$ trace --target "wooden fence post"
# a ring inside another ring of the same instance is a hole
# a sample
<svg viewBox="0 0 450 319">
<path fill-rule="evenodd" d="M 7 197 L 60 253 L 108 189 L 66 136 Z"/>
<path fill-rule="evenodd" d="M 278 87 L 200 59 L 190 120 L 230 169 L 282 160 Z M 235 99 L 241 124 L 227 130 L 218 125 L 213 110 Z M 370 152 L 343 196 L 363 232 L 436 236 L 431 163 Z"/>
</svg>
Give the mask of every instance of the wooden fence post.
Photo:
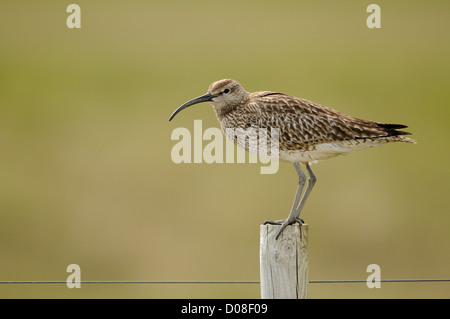
<svg viewBox="0 0 450 319">
<path fill-rule="evenodd" d="M 308 229 L 308 224 L 299 225 L 295 224 L 286 227 L 280 235 L 279 239 L 274 238 L 280 226 L 276 225 L 260 225 L 260 273 L 261 295 L 262 299 L 305 299 L 309 298 L 308 285 L 309 281 L 308 274 L 308 253 L 307 249 Z"/>
</svg>

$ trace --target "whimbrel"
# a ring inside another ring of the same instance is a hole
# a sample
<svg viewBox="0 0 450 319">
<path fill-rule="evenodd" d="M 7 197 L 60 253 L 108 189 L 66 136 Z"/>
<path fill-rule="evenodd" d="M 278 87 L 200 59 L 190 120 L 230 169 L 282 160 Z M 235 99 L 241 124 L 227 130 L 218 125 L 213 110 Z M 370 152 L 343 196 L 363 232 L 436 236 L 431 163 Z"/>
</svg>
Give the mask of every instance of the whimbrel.
<svg viewBox="0 0 450 319">
<path fill-rule="evenodd" d="M 309 195 L 316 181 L 316 177 L 311 168 L 312 162 L 350 153 L 356 150 L 372 147 L 392 142 L 402 142 L 415 143 L 415 141 L 404 136 L 412 133 L 399 130 L 408 127 L 400 124 L 389 124 L 365 120 L 346 115 L 334 110 L 311 101 L 278 92 L 264 91 L 249 93 L 236 80 L 225 79 L 214 82 L 210 85 L 207 93 L 191 100 L 178 107 L 170 117 L 169 121 L 182 110 L 192 105 L 204 102 L 211 102 L 225 135 L 228 128 L 238 128 L 245 129 L 252 128 L 268 130 L 274 128 L 278 129 L 279 135 L 279 159 L 285 161 L 293 163 L 298 175 L 298 186 L 290 214 L 286 219 L 275 221 L 265 221 L 264 224 L 272 224 L 281 225 L 276 237 L 277 239 L 286 226 L 297 222 L 303 223 L 300 214 Z M 308 173 L 308 182 L 304 193 L 303 189 L 306 182 L 306 176 L 302 170 L 300 164 L 304 164 Z"/>
</svg>

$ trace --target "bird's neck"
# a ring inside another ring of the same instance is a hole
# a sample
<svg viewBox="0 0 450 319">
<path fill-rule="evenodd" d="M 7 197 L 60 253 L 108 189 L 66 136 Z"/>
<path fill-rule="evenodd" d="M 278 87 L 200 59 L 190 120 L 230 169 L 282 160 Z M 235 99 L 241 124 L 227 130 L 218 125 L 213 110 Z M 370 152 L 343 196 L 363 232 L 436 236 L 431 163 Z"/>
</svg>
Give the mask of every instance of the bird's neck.
<svg viewBox="0 0 450 319">
<path fill-rule="evenodd" d="M 219 120 L 223 118 L 225 118 L 230 115 L 237 111 L 238 109 L 244 107 L 246 104 L 248 100 L 248 95 L 244 95 L 241 100 L 237 101 L 233 103 L 229 103 L 221 105 L 213 105 L 214 109 Z"/>
<path fill-rule="evenodd" d="M 228 105 L 220 106 L 214 106 L 214 109 L 219 120 L 228 116 L 228 115 L 233 113 L 239 106 L 238 104 L 226 104 Z"/>
</svg>

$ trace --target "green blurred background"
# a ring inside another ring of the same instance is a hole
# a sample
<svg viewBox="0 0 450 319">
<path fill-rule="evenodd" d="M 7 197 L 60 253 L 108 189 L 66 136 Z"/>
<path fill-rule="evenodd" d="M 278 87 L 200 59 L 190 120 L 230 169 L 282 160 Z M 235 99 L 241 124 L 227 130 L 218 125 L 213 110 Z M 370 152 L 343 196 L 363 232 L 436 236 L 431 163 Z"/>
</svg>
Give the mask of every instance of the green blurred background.
<svg viewBox="0 0 450 319">
<path fill-rule="evenodd" d="M 309 226 L 310 280 L 367 279 L 366 266 L 373 263 L 380 265 L 382 278 L 450 278 L 449 145 L 450 1 L 377 1 L 381 8 L 381 29 L 366 28 L 366 8 L 372 1 L 75 1 L 81 8 L 81 29 L 68 29 L 66 8 L 72 1 L 1 1 L 0 12 L 0 280 L 67 280 L 66 266 L 75 263 L 81 266 L 81 280 L 259 280 L 259 226 L 264 219 L 282 219 L 288 215 L 298 181 L 292 164 L 281 163 L 278 174 L 260 175 L 260 164 L 173 164 L 169 153 L 176 142 L 169 138 L 176 127 L 193 128 L 193 119 L 203 119 L 203 127 L 220 127 L 211 108 L 206 104 L 190 108 L 168 123 L 168 117 L 178 105 L 205 92 L 211 82 L 224 78 L 238 79 L 248 91 L 275 90 L 309 99 L 351 115 L 377 121 L 407 124 L 418 144 L 388 145 L 319 163 L 313 167 L 319 180 L 302 214 Z M 1 298 L 260 298 L 259 284 L 82 285 L 82 289 L 69 289 L 64 285 L 0 285 Z M 450 283 L 383 283 L 381 289 L 368 289 L 365 284 L 310 284 L 310 298 L 450 298 Z"/>
</svg>

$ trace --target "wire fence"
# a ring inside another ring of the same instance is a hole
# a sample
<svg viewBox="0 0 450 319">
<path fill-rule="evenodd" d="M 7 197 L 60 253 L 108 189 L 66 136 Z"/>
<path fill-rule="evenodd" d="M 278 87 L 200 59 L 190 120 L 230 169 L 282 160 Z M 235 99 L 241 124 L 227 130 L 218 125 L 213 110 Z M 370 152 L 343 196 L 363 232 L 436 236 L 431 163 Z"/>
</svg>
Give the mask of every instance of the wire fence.
<svg viewBox="0 0 450 319">
<path fill-rule="evenodd" d="M 55 281 L 48 280 L 36 281 L 0 281 L 0 284 L 67 284 L 67 282 L 74 284 L 74 283 L 87 284 L 259 284 L 261 281 L 151 281 L 139 280 L 135 281 L 127 280 L 113 280 L 107 281 L 107 280 L 67 281 L 63 281 L 59 280 Z M 368 281 L 373 283 L 377 282 L 384 283 L 396 283 L 441 282 L 450 282 L 450 278 L 440 278 L 438 279 L 392 279 L 370 280 Z M 310 280 L 309 284 L 319 284 L 362 283 L 366 283 L 368 280 Z"/>
</svg>

